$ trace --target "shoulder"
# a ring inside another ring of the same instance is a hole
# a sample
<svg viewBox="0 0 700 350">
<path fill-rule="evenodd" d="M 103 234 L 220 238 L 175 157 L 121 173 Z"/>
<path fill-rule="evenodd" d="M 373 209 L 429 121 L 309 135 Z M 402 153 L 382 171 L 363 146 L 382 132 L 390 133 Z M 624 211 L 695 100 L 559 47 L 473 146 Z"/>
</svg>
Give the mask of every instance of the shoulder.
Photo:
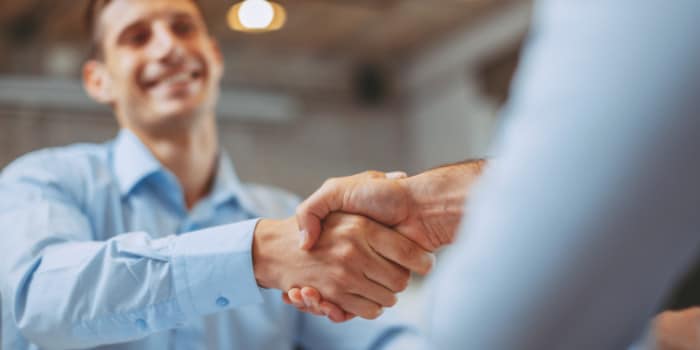
<svg viewBox="0 0 700 350">
<path fill-rule="evenodd" d="M 20 184 L 29 184 L 78 194 L 93 186 L 102 177 L 109 173 L 109 155 L 108 146 L 97 144 L 77 144 L 68 146 L 43 149 L 26 154 L 9 164 L 0 174 L 0 183 L 5 185 Z"/>
<path fill-rule="evenodd" d="M 277 187 L 252 183 L 245 183 L 243 186 L 253 204 L 258 210 L 258 214 L 264 217 L 275 218 L 282 218 L 294 215 L 297 205 L 301 202 L 301 198 L 295 194 L 286 190 Z"/>
</svg>

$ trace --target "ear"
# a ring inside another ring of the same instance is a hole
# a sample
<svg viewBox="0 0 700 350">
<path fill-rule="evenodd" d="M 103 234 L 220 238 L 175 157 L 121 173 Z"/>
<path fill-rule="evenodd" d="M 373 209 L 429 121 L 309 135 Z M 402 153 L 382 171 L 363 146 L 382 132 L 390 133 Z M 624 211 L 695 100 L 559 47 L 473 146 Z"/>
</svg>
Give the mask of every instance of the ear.
<svg viewBox="0 0 700 350">
<path fill-rule="evenodd" d="M 210 39 L 210 43 L 212 47 L 212 50 L 214 54 L 214 58 L 219 66 L 219 72 L 220 70 L 222 77 L 225 69 L 223 55 L 220 47 L 218 41 L 214 39 Z"/>
<path fill-rule="evenodd" d="M 217 40 L 215 39 L 210 39 L 210 42 L 212 46 L 213 51 L 215 55 L 215 57 L 219 63 L 223 64 L 223 55 L 219 44 Z"/>
<path fill-rule="evenodd" d="M 83 65 L 82 79 L 84 87 L 89 96 L 96 101 L 103 104 L 111 104 L 113 101 L 111 79 L 104 64 L 96 60 L 90 60 Z"/>
</svg>

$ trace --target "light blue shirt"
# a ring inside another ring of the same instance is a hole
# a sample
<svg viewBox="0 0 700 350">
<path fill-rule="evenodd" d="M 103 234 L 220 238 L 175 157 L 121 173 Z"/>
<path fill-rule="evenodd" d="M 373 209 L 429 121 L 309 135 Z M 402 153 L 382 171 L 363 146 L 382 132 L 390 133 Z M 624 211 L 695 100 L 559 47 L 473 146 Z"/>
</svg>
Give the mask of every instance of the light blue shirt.
<svg viewBox="0 0 700 350">
<path fill-rule="evenodd" d="M 115 141 L 102 145 L 79 145 L 36 152 L 20 158 L 4 170 L 0 178 L 0 274 L 2 301 L 2 348 L 7 350 L 89 348 L 129 350 L 146 349 L 194 350 L 199 349 L 292 349 L 294 343 L 309 349 L 404 349 L 413 347 L 420 338 L 405 327 L 386 318 L 376 322 L 358 320 L 340 325 L 332 324 L 324 318 L 303 314 L 282 302 L 279 291 L 259 289 L 254 278 L 251 251 L 253 233 L 258 217 L 280 218 L 292 215 L 298 201 L 296 197 L 277 189 L 241 184 L 228 158 L 221 155 L 212 193 L 188 212 L 177 179 L 160 164 L 133 133 L 123 130 Z"/>
<path fill-rule="evenodd" d="M 700 0 L 651 1 L 631 0 L 546 0 L 538 3 L 531 35 L 505 116 L 506 121 L 494 158 L 469 202 L 468 216 L 449 258 L 439 262 L 431 320 L 431 335 L 435 349 L 550 350 L 624 349 L 638 339 L 677 279 L 700 250 L 700 37 Z"/>
</svg>

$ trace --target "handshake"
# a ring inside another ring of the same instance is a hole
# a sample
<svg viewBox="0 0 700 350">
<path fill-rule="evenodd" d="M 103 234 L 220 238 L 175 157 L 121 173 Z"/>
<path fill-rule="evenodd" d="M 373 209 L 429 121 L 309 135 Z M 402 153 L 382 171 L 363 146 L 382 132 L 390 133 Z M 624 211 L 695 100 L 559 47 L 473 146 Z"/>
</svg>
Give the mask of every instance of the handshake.
<svg viewBox="0 0 700 350">
<path fill-rule="evenodd" d="M 330 179 L 297 208 L 296 217 L 280 220 L 261 220 L 255 230 L 253 246 L 253 263 L 255 275 L 259 286 L 287 291 L 283 296 L 284 302 L 295 305 L 301 311 L 326 316 L 334 322 L 344 322 L 357 316 L 371 320 L 381 315 L 383 308 L 395 305 L 397 301 L 396 294 L 407 288 L 411 271 L 421 274 L 429 273 L 435 262 L 434 251 L 454 240 L 470 186 L 481 172 L 483 161 L 472 161 L 434 169 L 409 178 L 403 173 L 384 173 L 371 171 L 349 177 Z"/>
</svg>

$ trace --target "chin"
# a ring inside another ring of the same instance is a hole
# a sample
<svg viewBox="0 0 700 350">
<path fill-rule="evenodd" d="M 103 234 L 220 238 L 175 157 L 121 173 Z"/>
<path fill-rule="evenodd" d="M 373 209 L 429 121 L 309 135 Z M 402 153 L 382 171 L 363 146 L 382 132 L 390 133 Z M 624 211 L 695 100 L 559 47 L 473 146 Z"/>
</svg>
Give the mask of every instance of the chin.
<svg viewBox="0 0 700 350">
<path fill-rule="evenodd" d="M 193 125 L 205 115 L 198 106 L 184 106 L 176 108 L 173 107 L 169 108 L 161 108 L 154 110 L 148 123 L 148 129 L 150 129 L 152 133 L 165 134 L 176 132 L 178 133 L 187 131 L 192 128 Z"/>
<path fill-rule="evenodd" d="M 203 113 L 205 111 L 203 98 L 193 97 L 194 98 L 182 99 L 176 99 L 168 101 L 164 101 L 156 104 L 155 108 L 153 108 L 154 114 L 160 116 L 158 119 L 192 119 Z"/>
</svg>

